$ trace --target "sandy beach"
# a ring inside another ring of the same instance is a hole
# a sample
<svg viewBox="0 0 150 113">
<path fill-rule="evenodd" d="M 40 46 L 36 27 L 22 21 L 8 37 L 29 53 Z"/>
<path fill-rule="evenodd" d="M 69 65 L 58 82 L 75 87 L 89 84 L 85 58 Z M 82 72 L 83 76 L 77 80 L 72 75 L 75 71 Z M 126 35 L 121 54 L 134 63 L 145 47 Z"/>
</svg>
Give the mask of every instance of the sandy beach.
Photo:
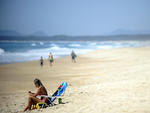
<svg viewBox="0 0 150 113">
<path fill-rule="evenodd" d="M 28 96 L 27 93 L 29 91 L 37 91 L 32 81 L 36 78 L 40 78 L 43 83 L 47 89 L 50 96 L 54 92 L 62 81 L 68 82 L 69 86 L 66 91 L 62 99 L 65 104 L 58 104 L 57 100 L 55 101 L 56 105 L 55 106 L 44 109 L 28 111 L 26 112 L 35 113 L 150 113 L 150 47 L 144 47 L 140 48 L 124 48 L 104 50 L 98 50 L 82 55 L 78 56 L 77 63 L 72 63 L 69 56 L 61 58 L 55 59 L 54 66 L 50 67 L 48 60 L 45 60 L 44 65 L 41 69 L 39 61 L 35 61 L 22 63 L 10 64 L 6 64 L 0 65 L 0 113 L 20 113 L 26 105 Z"/>
</svg>

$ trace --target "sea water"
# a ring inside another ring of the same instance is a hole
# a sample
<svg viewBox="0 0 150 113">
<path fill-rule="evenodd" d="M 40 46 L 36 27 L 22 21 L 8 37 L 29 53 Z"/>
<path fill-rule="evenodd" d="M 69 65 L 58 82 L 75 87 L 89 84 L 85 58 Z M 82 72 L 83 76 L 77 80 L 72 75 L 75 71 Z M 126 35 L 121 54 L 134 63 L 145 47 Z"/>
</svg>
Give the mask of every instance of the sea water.
<svg viewBox="0 0 150 113">
<path fill-rule="evenodd" d="M 135 47 L 139 47 L 150 46 L 150 41 L 102 41 L 96 42 L 86 41 L 88 42 L 82 41 L 75 41 L 77 42 L 71 41 L 66 42 L 62 41 L 48 41 L 50 42 L 44 41 L 0 41 L 0 64 L 7 63 L 23 62 L 26 61 L 39 60 L 42 55 L 44 59 L 45 58 L 48 58 L 48 56 L 50 52 L 53 54 L 54 58 L 56 58 L 70 55 L 71 51 L 74 50 L 77 55 L 84 54 L 91 51 L 99 49 L 109 49 L 116 48 Z"/>
</svg>

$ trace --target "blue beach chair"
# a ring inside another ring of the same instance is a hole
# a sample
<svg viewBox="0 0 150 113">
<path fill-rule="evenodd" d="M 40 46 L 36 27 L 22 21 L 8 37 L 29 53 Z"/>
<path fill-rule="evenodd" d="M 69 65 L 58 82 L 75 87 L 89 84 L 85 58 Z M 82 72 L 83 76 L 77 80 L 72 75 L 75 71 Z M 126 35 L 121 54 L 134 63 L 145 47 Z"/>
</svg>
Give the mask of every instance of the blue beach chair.
<svg viewBox="0 0 150 113">
<path fill-rule="evenodd" d="M 52 96 L 40 95 L 40 97 L 44 97 L 48 99 L 48 103 L 47 101 L 48 106 L 53 106 L 54 104 L 53 103 L 57 97 L 62 96 L 60 95 L 64 94 L 65 91 L 68 86 L 67 82 L 62 82 L 61 84 Z"/>
</svg>

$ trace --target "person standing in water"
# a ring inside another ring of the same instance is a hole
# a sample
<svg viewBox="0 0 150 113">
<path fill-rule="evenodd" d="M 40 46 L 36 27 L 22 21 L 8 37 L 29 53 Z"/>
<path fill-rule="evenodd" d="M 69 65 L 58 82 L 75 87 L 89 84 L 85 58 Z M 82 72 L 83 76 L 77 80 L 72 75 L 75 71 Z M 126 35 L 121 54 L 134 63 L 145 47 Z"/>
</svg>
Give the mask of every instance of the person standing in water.
<svg viewBox="0 0 150 113">
<path fill-rule="evenodd" d="M 52 66 L 53 61 L 54 61 L 52 53 L 50 53 L 49 56 L 50 66 Z"/>
<path fill-rule="evenodd" d="M 71 53 L 72 62 L 76 63 L 76 58 L 77 56 L 73 50 Z"/>
<path fill-rule="evenodd" d="M 42 56 L 41 55 L 40 63 L 41 67 L 43 67 L 44 61 Z"/>
</svg>

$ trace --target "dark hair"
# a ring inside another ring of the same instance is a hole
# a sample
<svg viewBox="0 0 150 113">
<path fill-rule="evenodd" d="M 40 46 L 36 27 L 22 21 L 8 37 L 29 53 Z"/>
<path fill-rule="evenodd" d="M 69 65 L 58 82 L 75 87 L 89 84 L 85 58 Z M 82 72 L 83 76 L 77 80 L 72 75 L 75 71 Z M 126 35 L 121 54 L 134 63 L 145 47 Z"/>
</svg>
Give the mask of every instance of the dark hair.
<svg viewBox="0 0 150 113">
<path fill-rule="evenodd" d="M 38 79 L 37 78 L 34 80 L 34 84 L 39 86 L 43 86 L 42 82 Z"/>
</svg>

